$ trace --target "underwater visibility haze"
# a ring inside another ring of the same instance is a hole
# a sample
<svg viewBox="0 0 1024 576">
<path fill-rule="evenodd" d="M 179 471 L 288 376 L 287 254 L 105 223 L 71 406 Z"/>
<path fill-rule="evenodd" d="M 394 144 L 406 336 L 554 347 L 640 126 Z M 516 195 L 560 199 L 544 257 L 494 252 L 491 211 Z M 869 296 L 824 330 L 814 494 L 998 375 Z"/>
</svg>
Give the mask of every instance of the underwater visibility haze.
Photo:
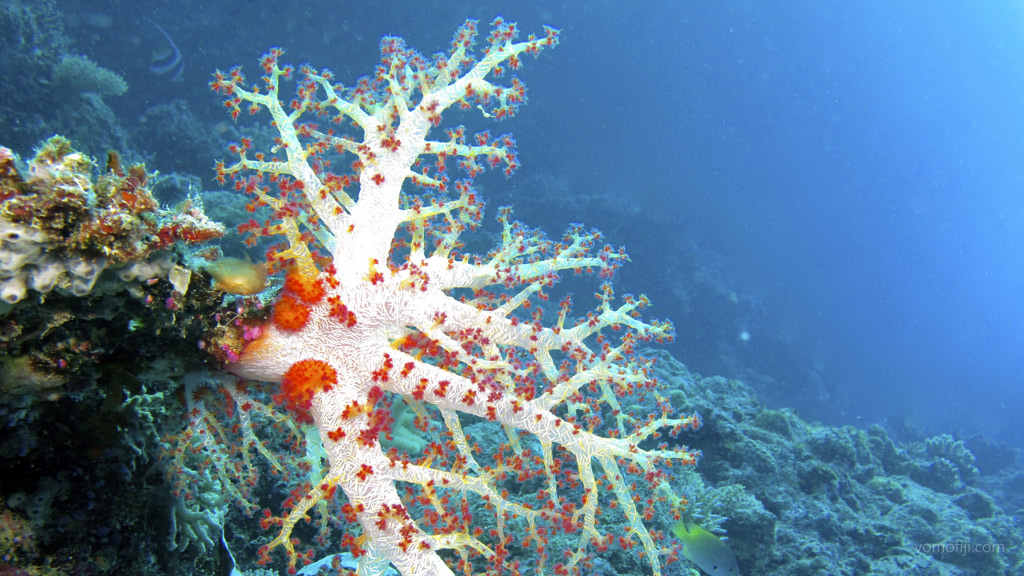
<svg viewBox="0 0 1024 576">
<path fill-rule="evenodd" d="M 1024 426 L 1024 7 L 1016 2 L 559 2 L 265 2 L 0 0 L 0 574 L 603 574 L 1024 574 Z"/>
</svg>

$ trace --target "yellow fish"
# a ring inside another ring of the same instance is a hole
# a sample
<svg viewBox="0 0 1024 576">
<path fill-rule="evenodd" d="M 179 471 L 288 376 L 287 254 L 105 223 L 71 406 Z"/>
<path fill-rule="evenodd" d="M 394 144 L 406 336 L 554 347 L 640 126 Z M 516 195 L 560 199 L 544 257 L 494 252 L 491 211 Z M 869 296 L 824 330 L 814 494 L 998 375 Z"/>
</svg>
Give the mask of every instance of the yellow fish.
<svg viewBox="0 0 1024 576">
<path fill-rule="evenodd" d="M 734 555 L 729 546 L 712 533 L 695 524 L 679 522 L 672 527 L 673 532 L 683 544 L 683 555 L 710 576 L 739 576 L 740 572 Z"/>
</svg>

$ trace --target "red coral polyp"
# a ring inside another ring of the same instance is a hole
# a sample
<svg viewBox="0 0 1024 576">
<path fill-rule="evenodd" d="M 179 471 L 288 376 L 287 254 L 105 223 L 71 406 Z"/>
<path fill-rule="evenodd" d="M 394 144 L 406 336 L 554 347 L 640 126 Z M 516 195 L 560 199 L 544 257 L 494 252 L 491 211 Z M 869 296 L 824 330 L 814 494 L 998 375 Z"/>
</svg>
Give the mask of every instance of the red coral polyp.
<svg viewBox="0 0 1024 576">
<path fill-rule="evenodd" d="M 291 293 L 304 302 L 310 304 L 315 304 L 321 301 L 325 295 L 325 291 L 323 282 L 320 278 L 307 276 L 294 270 L 287 275 L 284 286 L 285 291 Z"/>
<path fill-rule="evenodd" d="M 272 317 L 275 325 L 282 330 L 290 332 L 296 332 L 302 329 L 308 321 L 310 313 L 310 308 L 295 298 L 289 295 L 285 295 L 275 304 Z"/>
<path fill-rule="evenodd" d="M 281 398 L 290 410 L 303 413 L 309 409 L 313 397 L 317 392 L 328 391 L 337 383 L 337 372 L 331 365 L 324 361 L 315 359 L 304 359 L 293 364 L 285 373 L 281 382 Z"/>
</svg>

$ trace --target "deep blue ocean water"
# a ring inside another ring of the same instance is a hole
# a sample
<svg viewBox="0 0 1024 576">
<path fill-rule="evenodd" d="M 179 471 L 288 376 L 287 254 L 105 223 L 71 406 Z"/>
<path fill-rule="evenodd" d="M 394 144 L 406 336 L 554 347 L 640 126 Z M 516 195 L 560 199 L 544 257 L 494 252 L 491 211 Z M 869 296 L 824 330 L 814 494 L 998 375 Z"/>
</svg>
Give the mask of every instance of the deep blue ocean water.
<svg viewBox="0 0 1024 576">
<path fill-rule="evenodd" d="M 181 98 L 213 130 L 226 119 L 218 98 L 206 88 L 211 71 L 241 64 L 256 76 L 256 59 L 272 45 L 285 48 L 287 61 L 331 68 L 343 83 L 369 72 L 378 60 L 378 38 L 394 33 L 427 54 L 445 49 L 454 29 L 468 17 L 489 21 L 500 14 L 530 33 L 545 24 L 562 29 L 561 45 L 521 71 L 531 99 L 516 118 L 491 129 L 515 134 L 523 166 L 511 180 L 489 176 L 479 183 L 486 199 L 516 206 L 519 217 L 554 234 L 576 220 L 603 229 L 613 243 L 627 245 L 633 261 L 618 276 L 618 291 L 646 292 L 654 299 L 653 315 L 674 319 L 679 335 L 671 351 L 694 370 L 751 380 L 772 405 L 797 407 L 804 415 L 830 423 L 883 424 L 891 431 L 983 433 L 1018 444 L 1024 434 L 1017 420 L 1024 401 L 1024 7 L 1014 2 L 729 2 L 721 3 L 527 2 L 385 2 L 224 3 L 174 0 L 143 2 L 58 2 L 75 49 L 127 78 L 130 92 L 107 101 L 126 125 L 155 105 Z M 168 49 L 161 27 L 183 53 L 180 83 L 152 71 L 154 56 Z M 212 157 L 206 165 L 173 166 L 200 175 L 212 187 Z M 174 160 L 152 149 L 151 168 L 168 171 Z"/>
</svg>

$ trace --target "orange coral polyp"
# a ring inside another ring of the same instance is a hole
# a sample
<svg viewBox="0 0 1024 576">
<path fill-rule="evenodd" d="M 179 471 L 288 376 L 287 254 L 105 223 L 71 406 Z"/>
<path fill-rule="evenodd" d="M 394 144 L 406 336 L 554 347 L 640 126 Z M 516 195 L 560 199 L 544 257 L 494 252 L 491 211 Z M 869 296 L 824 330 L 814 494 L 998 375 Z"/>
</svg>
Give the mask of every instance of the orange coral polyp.
<svg viewBox="0 0 1024 576">
<path fill-rule="evenodd" d="M 301 330 L 308 321 L 310 313 L 310 308 L 295 298 L 286 294 L 275 304 L 272 317 L 275 326 L 283 330 L 293 332 Z"/>
<path fill-rule="evenodd" d="M 284 290 L 294 295 L 301 300 L 309 304 L 315 304 L 321 301 L 325 294 L 323 282 L 319 277 L 308 277 L 294 270 L 287 275 L 284 285 Z"/>
<path fill-rule="evenodd" d="M 324 361 L 315 359 L 304 359 L 293 364 L 284 374 L 281 383 L 282 394 L 289 407 L 294 410 L 308 410 L 313 397 L 316 393 L 331 390 L 333 386 L 337 384 L 337 372 L 331 365 Z"/>
</svg>

